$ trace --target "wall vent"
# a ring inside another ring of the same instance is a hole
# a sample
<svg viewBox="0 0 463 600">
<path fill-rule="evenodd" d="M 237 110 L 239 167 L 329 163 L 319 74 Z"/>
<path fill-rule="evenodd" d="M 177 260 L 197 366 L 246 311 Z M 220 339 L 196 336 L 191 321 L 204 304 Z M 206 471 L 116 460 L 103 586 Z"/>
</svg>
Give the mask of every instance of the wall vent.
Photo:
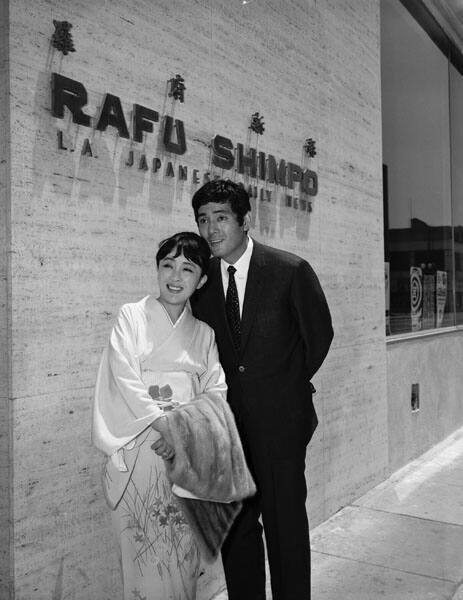
<svg viewBox="0 0 463 600">
<path fill-rule="evenodd" d="M 420 409 L 420 394 L 419 383 L 413 383 L 411 387 L 411 408 L 412 412 L 418 412 Z"/>
</svg>

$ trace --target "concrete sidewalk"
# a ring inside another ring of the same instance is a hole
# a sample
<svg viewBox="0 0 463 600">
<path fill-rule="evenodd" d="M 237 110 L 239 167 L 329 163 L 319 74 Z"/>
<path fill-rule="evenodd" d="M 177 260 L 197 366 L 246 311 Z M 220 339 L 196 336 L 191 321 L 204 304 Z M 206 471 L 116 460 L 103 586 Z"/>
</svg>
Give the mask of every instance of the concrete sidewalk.
<svg viewBox="0 0 463 600">
<path fill-rule="evenodd" d="M 454 433 L 429 451 L 394 474 L 387 480 L 350 505 L 345 507 L 328 520 L 311 531 L 312 556 L 312 600 L 463 600 L 463 428 Z M 223 590 L 214 600 L 226 600 L 228 596 Z M 267 581 L 267 599 L 271 599 L 270 585 Z"/>
<path fill-rule="evenodd" d="M 350 505 L 344 508 L 312 531 L 313 584 L 312 600 L 374 600 L 378 599 L 399 600 L 463 600 L 463 429 L 460 429 L 426 453 L 397 472 L 387 480 Z"/>
</svg>

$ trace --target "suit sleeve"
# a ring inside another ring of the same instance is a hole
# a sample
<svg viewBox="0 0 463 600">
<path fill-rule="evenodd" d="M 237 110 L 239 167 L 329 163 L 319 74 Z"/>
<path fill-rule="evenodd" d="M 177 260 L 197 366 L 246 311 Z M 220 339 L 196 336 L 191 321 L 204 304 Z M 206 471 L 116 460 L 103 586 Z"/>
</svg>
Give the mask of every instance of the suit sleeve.
<svg viewBox="0 0 463 600">
<path fill-rule="evenodd" d="M 328 352 L 333 336 L 333 331 L 331 317 L 327 302 L 319 281 L 311 266 L 305 261 L 301 261 L 295 271 L 291 288 L 291 299 L 293 312 L 298 324 L 300 333 L 304 342 L 305 356 L 309 379 L 316 373 L 322 364 Z"/>
<path fill-rule="evenodd" d="M 201 374 L 200 379 L 201 392 L 211 393 L 219 393 L 225 397 L 227 389 L 224 372 L 219 359 L 217 347 L 213 330 L 209 328 L 209 333 L 207 347 L 207 368 L 205 372 Z"/>
</svg>

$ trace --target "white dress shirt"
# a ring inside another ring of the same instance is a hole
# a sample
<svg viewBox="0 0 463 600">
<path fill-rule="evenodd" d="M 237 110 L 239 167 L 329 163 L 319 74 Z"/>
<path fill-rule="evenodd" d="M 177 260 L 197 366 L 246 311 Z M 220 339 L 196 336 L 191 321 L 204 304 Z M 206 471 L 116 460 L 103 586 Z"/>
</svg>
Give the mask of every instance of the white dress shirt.
<svg viewBox="0 0 463 600">
<path fill-rule="evenodd" d="M 240 317 L 242 317 L 243 306 L 246 286 L 250 262 L 253 249 L 253 241 L 249 236 L 246 250 L 242 255 L 233 265 L 235 267 L 236 271 L 234 275 L 238 294 L 240 313 Z M 230 264 L 221 258 L 221 271 L 224 294 L 226 296 L 228 285 L 229 274 L 227 270 Z"/>
</svg>

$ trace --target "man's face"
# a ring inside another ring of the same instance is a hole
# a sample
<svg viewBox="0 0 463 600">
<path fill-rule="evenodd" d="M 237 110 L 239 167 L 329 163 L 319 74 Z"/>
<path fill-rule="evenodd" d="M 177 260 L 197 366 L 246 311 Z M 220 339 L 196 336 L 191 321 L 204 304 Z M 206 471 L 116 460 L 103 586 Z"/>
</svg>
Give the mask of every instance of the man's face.
<svg viewBox="0 0 463 600">
<path fill-rule="evenodd" d="M 213 255 L 223 259 L 227 262 L 231 264 L 235 263 L 241 256 L 244 252 L 247 246 L 247 231 L 249 228 L 249 218 L 246 214 L 243 225 L 238 225 L 237 216 L 233 213 L 229 201 L 223 203 L 211 202 L 200 207 L 198 211 L 197 221 L 200 235 L 208 242 Z"/>
</svg>

